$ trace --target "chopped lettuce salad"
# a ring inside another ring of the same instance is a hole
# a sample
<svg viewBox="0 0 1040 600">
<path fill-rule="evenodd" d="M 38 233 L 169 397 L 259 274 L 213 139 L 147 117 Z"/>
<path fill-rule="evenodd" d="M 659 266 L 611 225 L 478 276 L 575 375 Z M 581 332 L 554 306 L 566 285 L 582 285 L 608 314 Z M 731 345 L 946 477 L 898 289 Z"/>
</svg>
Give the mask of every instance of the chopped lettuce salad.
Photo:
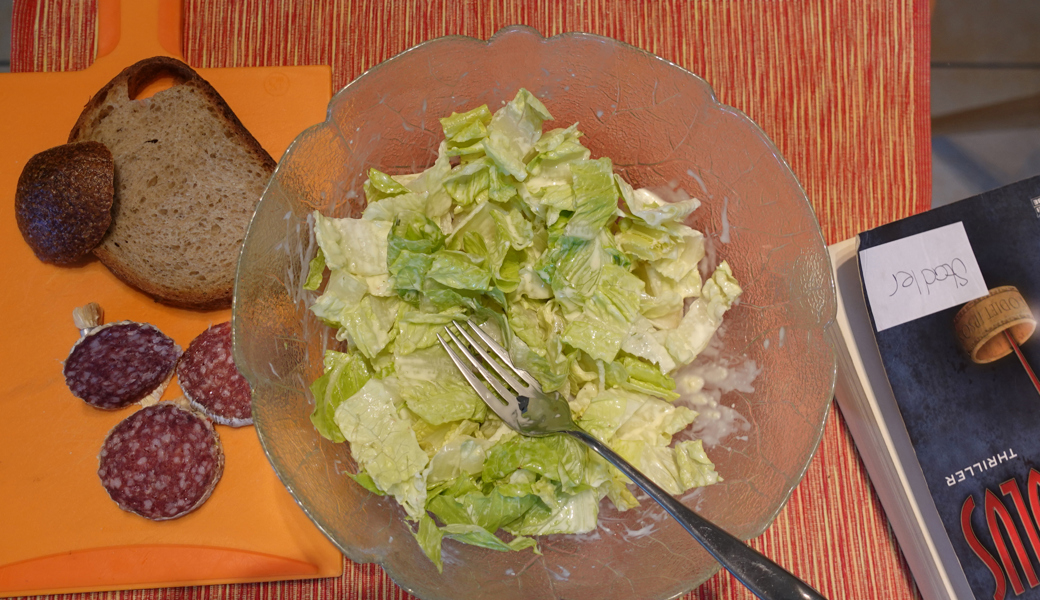
<svg viewBox="0 0 1040 600">
<path fill-rule="evenodd" d="M 672 374 L 703 351 L 742 290 L 725 261 L 702 281 L 703 235 L 683 223 L 700 203 L 695 198 L 669 203 L 646 189 L 634 189 L 614 172 L 610 158 L 591 158 L 576 126 L 542 131 L 551 114 L 538 99 L 522 88 L 513 100 L 492 114 L 486 105 L 441 119 L 444 135 L 435 164 L 421 173 L 391 176 L 371 168 L 363 188 L 369 204 L 360 218 L 327 218 L 315 212 L 314 232 L 319 247 L 304 288 L 320 292 L 310 309 L 336 332 L 346 351 L 326 351 L 323 374 L 311 387 L 316 403 L 311 421 L 324 438 L 347 443 L 361 470 L 352 478 L 373 493 L 392 496 L 417 525 L 415 538 L 439 570 L 444 537 L 496 550 L 535 549 L 537 535 L 589 532 L 596 528 L 599 503 L 606 496 L 620 511 L 638 506 L 627 478 L 578 441 L 565 435 L 529 439 L 510 430 L 472 391 L 438 343 L 436 335 L 452 320 L 471 319 L 508 348 L 514 363 L 530 372 L 546 391 L 564 395 L 579 426 L 606 443 L 673 495 L 720 480 L 699 440 L 672 443 L 672 437 L 691 424 L 697 413 L 679 404 Z"/>
</svg>

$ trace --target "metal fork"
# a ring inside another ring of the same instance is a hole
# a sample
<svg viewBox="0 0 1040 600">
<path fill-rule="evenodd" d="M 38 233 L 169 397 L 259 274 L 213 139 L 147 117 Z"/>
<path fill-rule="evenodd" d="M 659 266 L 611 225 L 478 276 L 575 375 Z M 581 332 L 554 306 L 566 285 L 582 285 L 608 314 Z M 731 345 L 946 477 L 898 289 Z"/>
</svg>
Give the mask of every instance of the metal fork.
<svg viewBox="0 0 1040 600">
<path fill-rule="evenodd" d="M 826 600 L 807 584 L 746 544 L 685 506 L 599 440 L 576 426 L 571 418 L 568 403 L 558 395 L 544 393 L 539 384 L 530 374 L 512 364 L 507 350 L 477 326 L 467 322 L 455 323 L 458 335 L 448 326 L 444 331 L 455 344 L 456 350 L 438 334 L 438 339 L 463 376 L 488 406 L 510 427 L 523 435 L 536 437 L 557 434 L 567 434 L 582 441 L 616 467 L 657 502 L 691 534 L 716 560 L 757 596 L 765 600 Z M 487 367 L 491 368 L 499 377 L 493 376 Z"/>
</svg>

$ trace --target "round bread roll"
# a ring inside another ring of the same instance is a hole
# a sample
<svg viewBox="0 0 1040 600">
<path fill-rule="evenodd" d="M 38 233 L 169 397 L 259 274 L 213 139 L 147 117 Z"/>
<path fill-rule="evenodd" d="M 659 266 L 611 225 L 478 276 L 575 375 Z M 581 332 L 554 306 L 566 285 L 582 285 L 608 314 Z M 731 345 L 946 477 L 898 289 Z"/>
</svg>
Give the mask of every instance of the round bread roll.
<svg viewBox="0 0 1040 600">
<path fill-rule="evenodd" d="M 66 144 L 43 151 L 28 160 L 18 180 L 15 197 L 16 222 L 22 235 L 37 257 L 44 262 L 65 265 L 74 263 L 93 250 L 102 240 L 112 221 L 112 209 L 114 194 L 114 167 L 112 154 L 104 144 L 92 141 Z"/>
</svg>

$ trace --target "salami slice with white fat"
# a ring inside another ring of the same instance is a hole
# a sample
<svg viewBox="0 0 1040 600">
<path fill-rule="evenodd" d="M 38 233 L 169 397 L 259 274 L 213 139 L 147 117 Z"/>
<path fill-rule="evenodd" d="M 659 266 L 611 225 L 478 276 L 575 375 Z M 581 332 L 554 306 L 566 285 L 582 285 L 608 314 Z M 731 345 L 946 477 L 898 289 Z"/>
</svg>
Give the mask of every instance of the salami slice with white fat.
<svg viewBox="0 0 1040 600">
<path fill-rule="evenodd" d="M 223 472 L 224 457 L 219 438 L 212 423 L 205 417 L 171 402 L 161 402 L 137 411 L 110 431 L 99 454 L 99 477 L 110 497 L 122 509 L 152 520 L 167 520 L 180 517 L 198 508 L 211 494 Z"/>
<path fill-rule="evenodd" d="M 231 326 L 230 321 L 211 326 L 193 340 L 183 355 L 177 368 L 178 383 L 192 406 L 203 412 L 217 423 L 238 427 L 252 424 L 251 403 L 251 391 L 248 382 L 239 372 L 234 362 L 232 349 Z"/>
<path fill-rule="evenodd" d="M 67 385 L 74 395 L 95 407 L 110 410 L 123 408 L 149 397 L 157 399 L 171 378 L 182 349 L 170 338 L 150 324 L 123 321 L 91 328 L 74 346 L 65 362 L 63 371 Z"/>
</svg>

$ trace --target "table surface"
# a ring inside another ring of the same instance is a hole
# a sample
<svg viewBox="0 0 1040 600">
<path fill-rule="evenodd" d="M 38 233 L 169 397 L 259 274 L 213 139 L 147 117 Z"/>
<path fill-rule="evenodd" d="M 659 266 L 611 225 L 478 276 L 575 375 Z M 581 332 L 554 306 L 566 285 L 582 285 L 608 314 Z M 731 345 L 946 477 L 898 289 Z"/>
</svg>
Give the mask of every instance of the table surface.
<svg viewBox="0 0 1040 600">
<path fill-rule="evenodd" d="M 829 244 L 864 230 L 927 209 L 930 201 L 929 58 L 929 9 L 927 0 L 892 0 L 868 4 L 857 0 L 808 0 L 797 3 L 755 1 L 605 0 L 559 3 L 554 0 L 318 0 L 308 3 L 285 0 L 183 0 L 183 56 L 194 67 L 211 67 L 331 64 L 334 90 L 341 88 L 369 68 L 421 42 L 445 35 L 458 34 L 487 39 L 503 26 L 525 23 L 547 36 L 569 31 L 584 31 L 612 37 L 647 50 L 700 75 L 712 85 L 721 102 L 742 110 L 771 137 L 805 188 Z M 816 457 L 774 524 L 751 544 L 833 599 L 916 599 L 920 597 L 836 404 Z M 87 67 L 98 51 L 95 10 L 99 0 L 15 0 L 11 71 L 75 70 Z M 411 599 L 376 566 L 346 561 L 340 578 L 63 596 L 67 598 L 286 598 Z M 683 598 L 725 600 L 753 597 L 724 571 Z"/>
</svg>

